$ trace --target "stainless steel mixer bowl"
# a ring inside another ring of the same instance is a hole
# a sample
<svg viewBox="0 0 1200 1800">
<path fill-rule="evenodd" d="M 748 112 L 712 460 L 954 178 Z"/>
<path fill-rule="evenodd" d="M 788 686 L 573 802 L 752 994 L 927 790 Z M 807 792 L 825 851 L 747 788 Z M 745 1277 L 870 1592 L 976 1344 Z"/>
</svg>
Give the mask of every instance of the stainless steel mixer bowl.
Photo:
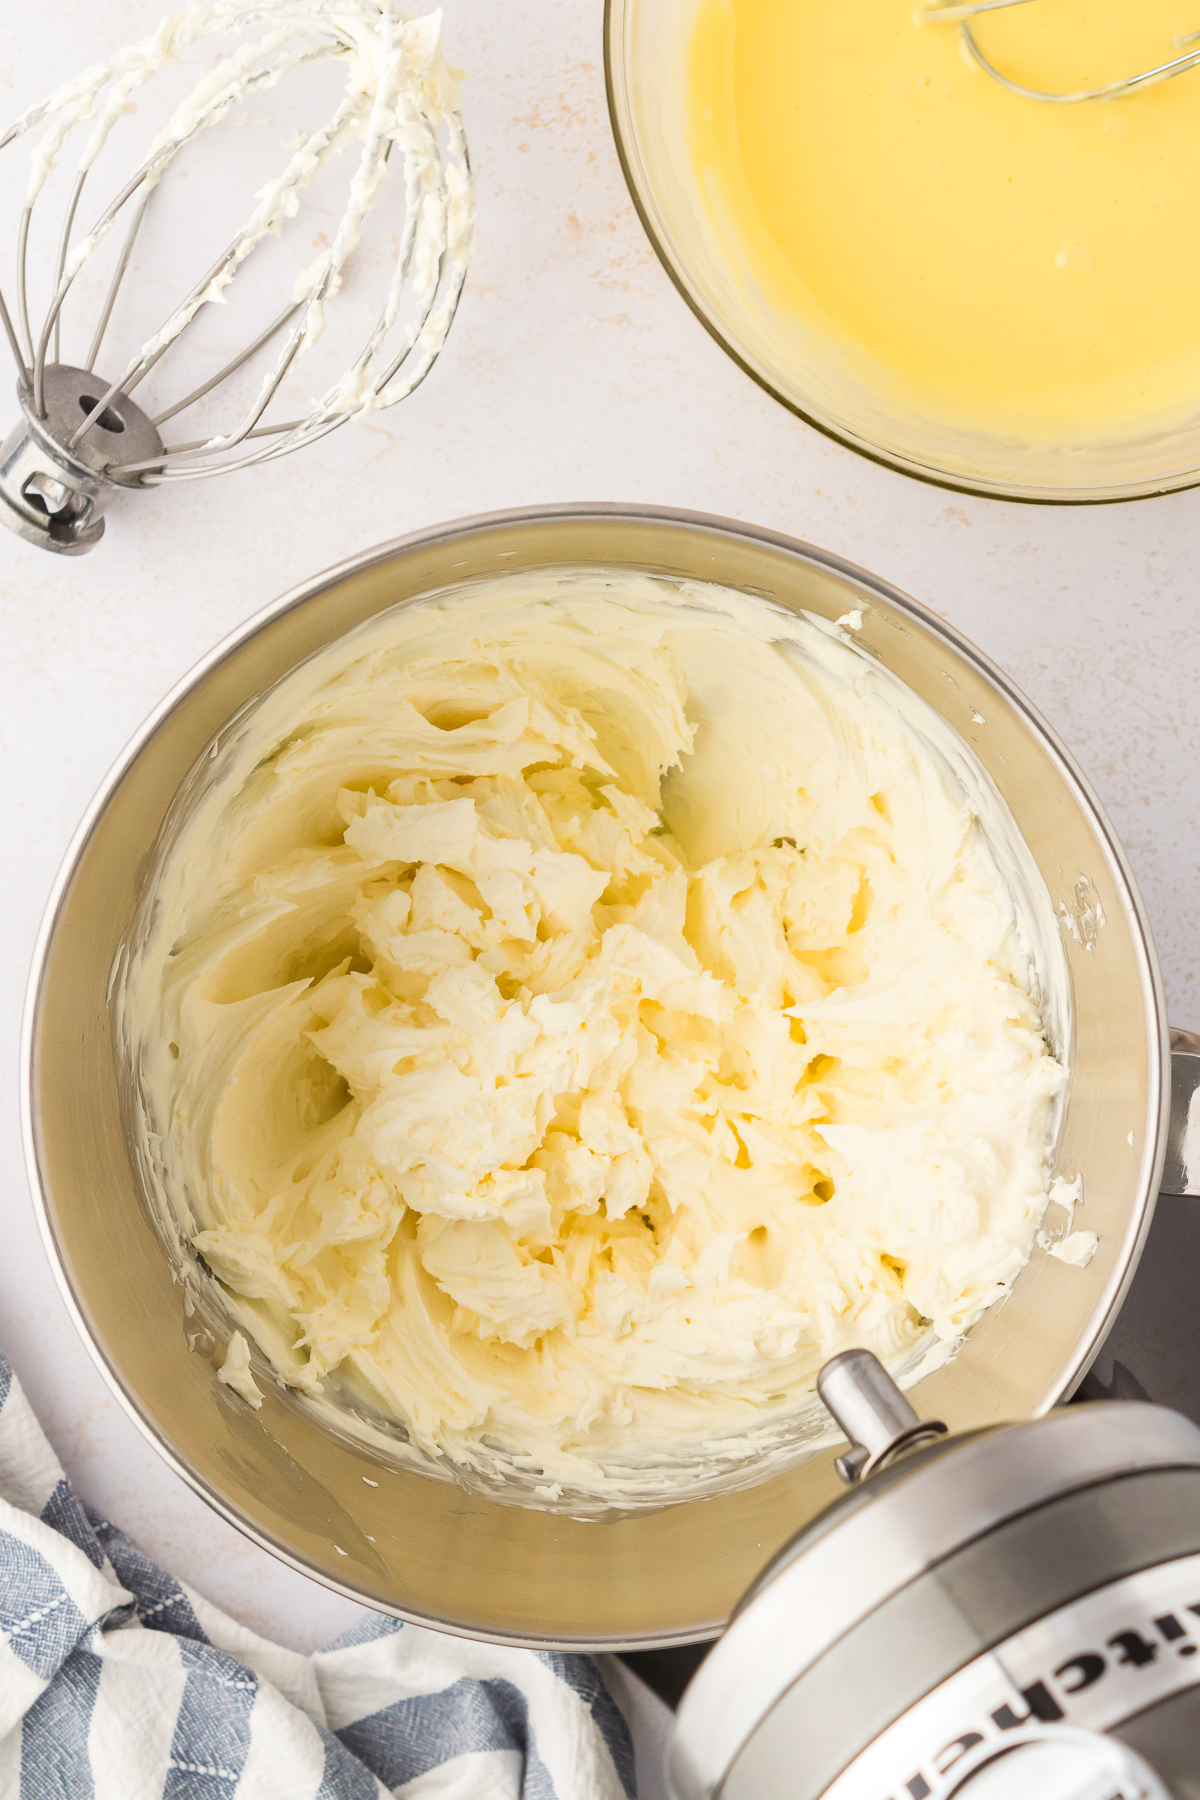
<svg viewBox="0 0 1200 1800">
<path fill-rule="evenodd" d="M 377 612 L 435 589 L 499 572 L 585 565 L 720 582 L 832 618 L 863 608 L 860 643 L 943 715 L 970 745 L 1008 804 L 1040 867 L 1061 920 L 1073 991 L 1072 1078 L 1057 1167 L 1084 1176 L 1084 1223 L 1101 1241 L 1089 1266 L 1074 1269 L 1036 1250 L 1008 1299 L 984 1316 L 955 1360 L 913 1390 L 917 1411 L 959 1428 L 1042 1413 L 1070 1392 L 1087 1368 L 1130 1279 L 1160 1182 L 1169 1096 L 1167 1027 L 1157 966 L 1141 902 L 1118 841 L 1068 753 L 1002 673 L 941 621 L 882 581 L 817 549 L 727 520 L 644 509 L 586 506 L 482 516 L 374 548 L 303 585 L 231 635 L 174 690 L 136 736 L 93 802 L 62 868 L 38 942 L 26 1018 L 23 1080 L 29 1169 L 46 1245 L 67 1303 L 100 1370 L 145 1436 L 196 1491 L 258 1543 L 339 1592 L 386 1612 L 480 1638 L 544 1647 L 651 1647 L 711 1636 L 764 1562 L 838 1491 L 831 1450 L 754 1488 L 612 1521 L 584 1522 L 489 1501 L 418 1473 L 388 1470 L 368 1448 L 341 1440 L 274 1384 L 255 1414 L 215 1379 L 221 1349 L 197 1337 L 138 1181 L 123 1122 L 121 1066 L 107 1004 L 111 970 L 165 816 L 184 778 L 229 722 L 308 655 Z"/>
</svg>

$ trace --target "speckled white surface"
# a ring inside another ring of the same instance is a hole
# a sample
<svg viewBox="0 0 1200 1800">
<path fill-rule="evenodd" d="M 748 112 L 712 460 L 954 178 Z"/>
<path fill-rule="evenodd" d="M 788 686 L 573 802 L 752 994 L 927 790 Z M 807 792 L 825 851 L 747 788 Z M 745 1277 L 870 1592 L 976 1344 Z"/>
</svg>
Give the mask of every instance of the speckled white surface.
<svg viewBox="0 0 1200 1800">
<path fill-rule="evenodd" d="M 2 972 L 0 1179 L 5 1226 L 0 1272 L 0 1338 L 78 1489 L 174 1570 L 260 1632 L 311 1648 L 351 1621 L 357 1609 L 276 1563 L 215 1517 L 145 1445 L 93 1369 L 59 1300 L 32 1220 L 17 1125 L 17 1026 L 29 954 L 46 891 L 76 820 L 112 758 L 154 702 L 220 635 L 285 588 L 367 544 L 443 519 L 499 507 L 581 499 L 661 503 L 742 517 L 816 542 L 878 571 L 949 618 L 1010 672 L 1074 749 L 1111 812 L 1141 883 L 1160 949 L 1173 1022 L 1200 1027 L 1194 913 L 1200 894 L 1200 494 L 1077 513 L 961 499 L 902 479 L 855 458 L 799 423 L 740 375 L 693 318 L 656 262 L 628 200 L 608 130 L 597 0 L 531 0 L 498 10 L 480 0 L 448 0 L 445 26 L 450 53 L 471 71 L 464 98 L 479 193 L 479 253 L 447 352 L 425 387 L 402 407 L 266 469 L 114 505 L 105 542 L 84 560 L 55 559 L 0 532 L 0 611 L 5 679 L 0 714 L 7 834 L 0 870 L 6 951 Z M 0 54 L 0 113 L 8 118 L 63 76 L 156 23 L 160 0 L 60 1 L 51 33 L 37 8 L 11 9 Z M 0 163 L 7 191 L 19 172 Z"/>
</svg>

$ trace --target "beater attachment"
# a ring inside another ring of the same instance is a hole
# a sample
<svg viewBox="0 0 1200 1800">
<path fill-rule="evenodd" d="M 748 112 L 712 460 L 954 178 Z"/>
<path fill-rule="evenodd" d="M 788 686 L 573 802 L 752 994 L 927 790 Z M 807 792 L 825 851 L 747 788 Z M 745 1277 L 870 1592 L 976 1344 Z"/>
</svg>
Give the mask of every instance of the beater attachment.
<svg viewBox="0 0 1200 1800">
<path fill-rule="evenodd" d="M 1200 63 L 1200 47 L 1187 50 L 1185 46 L 1198 44 L 1200 32 L 1176 39 L 1175 46 L 1182 54 L 1141 73 L 1094 88 L 1058 93 L 1027 87 L 1006 76 L 983 53 L 974 35 L 971 20 L 978 15 L 1030 3 L 1030 0 L 974 0 L 969 4 L 948 4 L 929 7 L 917 16 L 925 23 L 958 22 L 961 43 L 970 59 L 988 76 L 1009 92 L 1019 97 L 1060 104 L 1072 104 L 1091 100 L 1115 98 L 1137 92 L 1178 75 Z"/>
<path fill-rule="evenodd" d="M 408 21 L 386 0 L 192 0 L 147 38 L 73 79 L 28 111 L 0 138 L 0 149 L 35 132 L 17 252 L 15 310 L 0 291 L 0 322 L 16 360 L 22 420 L 0 450 L 0 516 L 25 539 L 67 554 L 84 553 L 104 534 L 103 508 L 115 492 L 202 478 L 278 458 L 411 394 L 434 366 L 455 314 L 472 248 L 474 199 L 455 81 L 440 51 L 440 14 Z M 240 229 L 111 380 L 93 373 L 149 203 L 180 151 L 249 100 L 327 59 L 335 59 L 346 75 L 341 97 L 323 124 L 297 133 L 283 171 L 259 189 Z M 200 309 L 226 300 L 225 291 L 253 250 L 301 213 L 301 198 L 325 166 L 354 143 L 358 148 L 343 209 L 315 258 L 296 273 L 288 302 L 239 353 L 174 403 L 144 411 L 132 394 L 183 337 Z M 367 216 L 398 169 L 405 207 L 382 303 L 352 365 L 297 415 L 278 419 L 280 390 L 297 363 L 317 344 Z M 195 78 L 133 173 L 84 234 L 75 230 L 85 184 L 140 87 L 207 39 L 237 38 L 185 72 Z M 34 208 L 73 135 L 89 120 L 57 242 L 52 295 L 43 317 L 31 320 L 28 262 Z M 228 380 L 275 340 L 275 354 L 241 418 L 223 432 L 167 444 L 161 427 Z M 59 361 L 64 308 L 78 279 L 119 222 L 127 225 L 82 367 Z"/>
</svg>

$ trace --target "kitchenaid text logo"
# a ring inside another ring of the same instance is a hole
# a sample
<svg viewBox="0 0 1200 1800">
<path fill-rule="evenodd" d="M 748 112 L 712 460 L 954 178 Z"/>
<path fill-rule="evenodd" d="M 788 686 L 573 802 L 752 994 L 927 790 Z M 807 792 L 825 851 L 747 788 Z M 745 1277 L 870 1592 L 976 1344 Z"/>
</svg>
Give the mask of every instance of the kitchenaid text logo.
<svg viewBox="0 0 1200 1800">
<path fill-rule="evenodd" d="M 1092 1648 L 1075 1652 L 1050 1673 L 1021 1688 L 1019 1703 L 1006 1701 L 973 1722 L 933 1755 L 926 1770 L 917 1770 L 889 1800 L 900 1800 L 905 1794 L 912 1800 L 931 1800 L 966 1753 L 1023 1725 L 1042 1723 L 1093 1724 L 1093 1707 L 1078 1699 L 1123 1668 L 1145 1672 L 1157 1663 L 1161 1652 L 1193 1657 L 1199 1647 L 1175 1613 L 1168 1613 L 1118 1631 L 1105 1640 L 1104 1649 Z M 1189 1603 L 1185 1610 L 1200 1619 L 1200 1603 Z M 1200 1679 L 1199 1669 L 1189 1679 Z M 1187 1676 L 1176 1685 L 1188 1685 Z M 1142 1705 L 1139 1698 L 1130 1711 Z"/>
<path fill-rule="evenodd" d="M 870 1793 L 882 1800 L 939 1800 L 954 1787 L 956 1766 L 975 1749 L 1021 1727 L 1058 1723 L 1101 1731 L 1144 1707 L 1200 1681 L 1200 1556 L 1191 1556 L 1119 1581 L 1049 1615 L 949 1678 L 880 1737 L 827 1790 L 826 1800 L 858 1800 Z"/>
</svg>

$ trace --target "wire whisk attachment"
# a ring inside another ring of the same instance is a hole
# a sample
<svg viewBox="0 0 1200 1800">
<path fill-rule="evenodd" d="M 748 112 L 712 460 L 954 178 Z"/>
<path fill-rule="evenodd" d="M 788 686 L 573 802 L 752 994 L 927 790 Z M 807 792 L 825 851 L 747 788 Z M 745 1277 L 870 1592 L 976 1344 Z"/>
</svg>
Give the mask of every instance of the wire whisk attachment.
<svg viewBox="0 0 1200 1800">
<path fill-rule="evenodd" d="M 984 54 L 975 37 L 971 21 L 979 15 L 1031 3 L 1031 0 L 973 0 L 973 3 L 937 5 L 926 8 L 918 16 L 923 23 L 958 23 L 961 42 L 971 60 L 996 83 L 1017 97 L 1058 104 L 1074 104 L 1086 101 L 1115 98 L 1137 92 L 1172 78 L 1200 64 L 1200 31 L 1177 39 L 1174 46 L 1181 54 L 1154 67 L 1128 77 L 1095 87 L 1066 92 L 1045 91 L 1024 85 L 1006 75 Z"/>
<path fill-rule="evenodd" d="M 442 56 L 440 13 L 410 21 L 386 0 L 192 0 L 142 41 L 86 71 L 25 112 L 0 139 L 0 150 L 32 134 L 29 180 L 19 228 L 14 309 L 0 290 L 0 322 L 16 360 L 22 421 L 0 450 L 0 516 L 26 539 L 74 555 L 92 548 L 104 531 L 103 509 L 115 492 L 204 478 L 277 458 L 316 441 L 349 420 L 395 404 L 413 392 L 432 368 L 454 319 L 472 250 L 474 197 L 455 78 Z M 282 170 L 258 190 L 242 225 L 111 380 L 94 373 L 114 311 L 130 292 L 126 281 L 147 207 L 181 151 L 250 100 L 331 59 L 345 78 L 339 99 L 323 122 L 297 133 Z M 249 344 L 188 393 L 151 414 L 131 396 L 179 342 L 201 309 L 220 302 L 251 252 L 289 227 L 321 170 L 355 146 L 343 209 L 316 256 L 297 271 L 285 306 L 275 308 Z M 401 177 L 404 211 L 383 299 L 351 365 L 297 416 L 278 419 L 271 410 L 287 377 L 319 340 L 368 216 L 392 174 Z M 209 57 L 186 70 L 195 79 L 144 152 L 141 163 L 84 231 L 76 230 L 88 184 L 138 91 L 195 46 Z M 243 415 L 225 431 L 181 442 L 164 443 L 161 427 L 215 390 L 274 343 L 274 355 Z M 35 210 L 53 171 L 75 148 L 83 139 L 57 240 L 50 302 L 36 322 L 31 315 L 29 253 Z M 100 247 L 120 225 L 126 230 L 81 367 L 59 361 L 63 323 Z"/>
</svg>

